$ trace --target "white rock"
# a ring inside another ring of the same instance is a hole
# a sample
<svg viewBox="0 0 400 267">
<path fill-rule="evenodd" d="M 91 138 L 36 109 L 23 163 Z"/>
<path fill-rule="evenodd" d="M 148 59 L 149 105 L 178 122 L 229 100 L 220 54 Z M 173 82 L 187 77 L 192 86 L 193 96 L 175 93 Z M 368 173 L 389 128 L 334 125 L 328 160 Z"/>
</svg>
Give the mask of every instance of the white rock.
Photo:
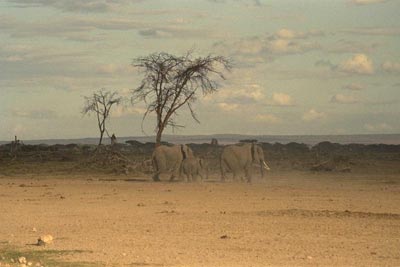
<svg viewBox="0 0 400 267">
<path fill-rule="evenodd" d="M 28 266 L 32 266 L 34 264 L 32 262 L 28 262 L 27 265 Z"/>
<path fill-rule="evenodd" d="M 50 244 L 53 242 L 53 236 L 49 235 L 44 235 L 40 237 L 39 237 L 37 245 L 41 246 L 45 245 Z"/>
<path fill-rule="evenodd" d="M 25 257 L 20 257 L 19 256 L 18 261 L 20 264 L 25 264 L 27 262 Z"/>
</svg>

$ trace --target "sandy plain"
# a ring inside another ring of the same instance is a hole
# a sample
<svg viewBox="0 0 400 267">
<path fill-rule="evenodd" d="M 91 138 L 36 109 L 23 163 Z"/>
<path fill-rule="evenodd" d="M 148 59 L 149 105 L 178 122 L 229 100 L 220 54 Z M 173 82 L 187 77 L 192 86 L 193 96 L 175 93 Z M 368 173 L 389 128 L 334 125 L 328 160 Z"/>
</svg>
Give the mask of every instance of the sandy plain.
<svg viewBox="0 0 400 267">
<path fill-rule="evenodd" d="M 0 244 L 15 247 L 23 251 L 42 250 L 68 250 L 81 252 L 62 256 L 66 261 L 94 263 L 92 266 L 400 266 L 400 177 L 396 175 L 333 173 L 288 172 L 284 173 L 271 173 L 263 180 L 257 179 L 251 184 L 229 181 L 221 184 L 216 178 L 197 183 L 171 182 L 154 183 L 147 176 L 142 179 L 117 176 L 64 174 L 56 175 L 21 175 L 0 177 Z M 52 234 L 55 239 L 53 244 L 43 247 L 32 245 L 41 234 Z"/>
</svg>

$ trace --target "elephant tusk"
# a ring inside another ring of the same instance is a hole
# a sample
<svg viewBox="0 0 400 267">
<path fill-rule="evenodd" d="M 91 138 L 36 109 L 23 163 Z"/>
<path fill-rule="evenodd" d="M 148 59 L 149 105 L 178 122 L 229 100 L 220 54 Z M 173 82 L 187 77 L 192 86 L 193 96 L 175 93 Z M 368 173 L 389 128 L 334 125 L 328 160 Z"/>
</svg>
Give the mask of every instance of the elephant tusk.
<svg viewBox="0 0 400 267">
<path fill-rule="evenodd" d="M 270 167 L 265 163 L 267 162 L 263 161 L 264 168 L 267 170 L 270 170 Z"/>
</svg>

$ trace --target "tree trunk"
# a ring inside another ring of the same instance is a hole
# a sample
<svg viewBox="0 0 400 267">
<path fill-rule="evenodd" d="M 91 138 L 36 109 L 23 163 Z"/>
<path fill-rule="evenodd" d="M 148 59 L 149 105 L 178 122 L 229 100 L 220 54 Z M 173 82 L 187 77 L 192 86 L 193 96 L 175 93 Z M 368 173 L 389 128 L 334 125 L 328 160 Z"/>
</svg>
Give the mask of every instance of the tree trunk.
<svg viewBox="0 0 400 267">
<path fill-rule="evenodd" d="M 100 131 L 100 137 L 98 145 L 99 147 L 102 143 L 104 132 L 105 131 Z"/>
<path fill-rule="evenodd" d="M 157 132 L 156 138 L 156 142 L 155 147 L 157 147 L 161 145 L 161 141 L 162 133 L 163 129 L 159 128 Z"/>
</svg>

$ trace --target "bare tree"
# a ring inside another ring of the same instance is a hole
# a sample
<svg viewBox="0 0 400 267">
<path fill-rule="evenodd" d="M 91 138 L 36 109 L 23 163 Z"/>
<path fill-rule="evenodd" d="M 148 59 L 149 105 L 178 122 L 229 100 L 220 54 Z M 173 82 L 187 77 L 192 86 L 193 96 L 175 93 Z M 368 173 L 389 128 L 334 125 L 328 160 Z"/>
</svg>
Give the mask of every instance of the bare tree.
<svg viewBox="0 0 400 267">
<path fill-rule="evenodd" d="M 156 132 L 156 147 L 160 144 L 163 132 L 166 127 L 170 126 L 174 128 L 183 126 L 177 124 L 176 120 L 177 112 L 181 107 L 186 106 L 189 110 L 193 119 L 198 122 L 193 106 L 197 99 L 197 94 L 199 90 L 204 95 L 216 92 L 218 88 L 218 83 L 214 80 L 219 79 L 226 79 L 223 75 L 223 71 L 229 71 L 232 66 L 230 60 L 222 56 L 215 56 L 209 55 L 205 57 L 200 57 L 194 58 L 191 52 L 183 56 L 177 56 L 162 52 L 160 53 L 154 53 L 147 56 L 134 59 L 132 65 L 139 68 L 143 71 L 144 77 L 139 87 L 132 91 L 132 102 L 139 100 L 144 100 L 147 106 L 146 112 L 143 117 L 143 122 L 149 113 L 155 113 L 157 117 Z"/>
<path fill-rule="evenodd" d="M 98 146 L 102 144 L 103 137 L 105 132 L 108 134 L 106 126 L 106 122 L 110 114 L 111 109 L 113 105 L 118 105 L 122 102 L 122 97 L 119 97 L 117 92 L 108 91 L 104 89 L 98 90 L 100 91 L 94 92 L 90 97 L 84 97 L 85 101 L 84 106 L 82 112 L 85 115 L 89 115 L 94 112 L 97 118 L 98 126 L 100 132 L 100 136 Z"/>
</svg>

